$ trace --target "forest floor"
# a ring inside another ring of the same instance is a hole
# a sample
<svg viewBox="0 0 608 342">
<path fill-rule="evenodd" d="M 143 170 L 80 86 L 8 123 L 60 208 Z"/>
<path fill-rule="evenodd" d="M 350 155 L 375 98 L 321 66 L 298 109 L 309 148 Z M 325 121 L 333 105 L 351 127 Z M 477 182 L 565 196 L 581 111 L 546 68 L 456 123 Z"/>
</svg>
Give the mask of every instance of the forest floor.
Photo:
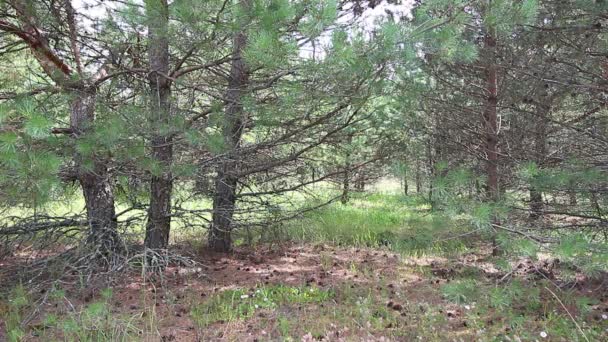
<svg viewBox="0 0 608 342">
<path fill-rule="evenodd" d="M 254 247 L 239 246 L 233 254 L 197 253 L 195 267 L 173 266 L 166 268 L 162 275 L 151 279 L 138 272 L 129 273 L 116 280 L 111 289 L 74 283 L 63 283 L 39 292 L 44 301 L 34 299 L 19 285 L 0 298 L 0 340 L 55 341 L 412 341 L 608 341 L 608 281 L 603 277 L 588 278 L 561 266 L 550 256 L 501 259 L 492 256 L 489 246 L 470 236 L 459 240 L 441 238 L 432 221 L 418 202 L 409 202 L 408 208 L 396 210 L 403 197 L 379 195 L 356 198 L 351 205 L 333 207 L 286 227 L 291 234 L 289 242 L 259 243 Z M 410 234 L 420 235 L 421 228 L 445 243 L 425 245 L 422 240 L 412 244 Z M 409 219 L 405 221 L 400 210 L 407 210 Z M 408 240 L 402 244 L 394 242 L 403 239 Z"/>
</svg>

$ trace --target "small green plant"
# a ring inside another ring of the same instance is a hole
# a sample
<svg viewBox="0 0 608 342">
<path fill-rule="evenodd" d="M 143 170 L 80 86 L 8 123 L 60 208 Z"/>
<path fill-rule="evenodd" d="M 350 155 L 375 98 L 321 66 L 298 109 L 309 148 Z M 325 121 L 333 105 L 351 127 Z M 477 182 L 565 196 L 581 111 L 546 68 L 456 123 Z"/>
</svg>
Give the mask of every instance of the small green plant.
<svg viewBox="0 0 608 342">
<path fill-rule="evenodd" d="M 475 301 L 478 295 L 478 284 L 474 280 L 466 279 L 462 280 L 444 284 L 441 288 L 442 293 L 445 298 L 450 301 L 459 304 L 471 303 L 471 302 Z"/>
<path fill-rule="evenodd" d="M 287 318 L 283 317 L 279 317 L 277 322 L 278 326 L 278 330 L 280 331 L 282 337 L 285 338 L 289 338 L 289 333 L 291 328 L 291 324 L 289 320 Z"/>
<path fill-rule="evenodd" d="M 327 271 L 331 270 L 331 269 L 333 265 L 333 258 L 327 253 L 321 253 L 320 256 L 321 267 L 323 271 L 327 272 Z"/>
<path fill-rule="evenodd" d="M 9 296 L 8 305 L 8 312 L 5 321 L 8 338 L 9 342 L 15 342 L 20 341 L 25 337 L 25 332 L 21 326 L 22 317 L 30 302 L 29 298 L 23 286 L 18 286 L 13 289 Z"/>
<path fill-rule="evenodd" d="M 52 314 L 47 315 L 44 319 L 45 327 L 56 327 L 60 332 L 60 336 L 67 341 L 128 341 L 138 334 L 139 330 L 133 324 L 130 320 L 124 320 L 120 317 L 112 314 L 110 308 L 110 301 L 113 295 L 112 289 L 105 289 L 101 291 L 101 300 L 90 304 L 78 311 L 70 311 L 66 317 L 62 319 Z M 59 289 L 54 289 L 52 295 L 56 300 L 60 300 L 64 295 L 63 291 Z"/>
</svg>

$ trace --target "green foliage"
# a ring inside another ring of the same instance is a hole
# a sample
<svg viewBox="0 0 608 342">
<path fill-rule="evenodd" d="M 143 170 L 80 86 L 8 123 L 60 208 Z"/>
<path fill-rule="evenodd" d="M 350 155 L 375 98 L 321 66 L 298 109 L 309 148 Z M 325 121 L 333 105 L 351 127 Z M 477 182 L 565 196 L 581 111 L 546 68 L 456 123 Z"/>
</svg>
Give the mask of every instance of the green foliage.
<svg viewBox="0 0 608 342">
<path fill-rule="evenodd" d="M 25 124 L 25 132 L 30 136 L 35 139 L 42 139 L 48 137 L 50 134 L 50 128 L 51 124 L 48 119 L 41 115 L 34 115 L 29 118 Z"/>
<path fill-rule="evenodd" d="M 563 260 L 574 264 L 588 274 L 593 276 L 598 275 L 607 270 L 608 254 L 608 249 L 605 243 L 601 242 L 593 242 L 590 236 L 586 234 L 581 233 L 577 234 L 572 234 L 564 237 L 560 240 L 559 245 L 555 248 L 554 253 Z"/>
<path fill-rule="evenodd" d="M 244 54 L 245 59 L 248 65 L 252 68 L 258 68 L 262 67 L 267 68 L 277 68 L 285 66 L 285 61 L 296 52 L 297 54 L 297 47 L 295 42 L 285 41 L 278 36 L 276 32 L 264 30 L 256 30 L 248 35 L 248 44 Z"/>
<path fill-rule="evenodd" d="M 316 38 L 322 33 L 327 26 L 333 23 L 337 15 L 337 1 L 333 0 L 329 0 L 327 1 L 314 1 L 306 4 L 309 15 L 301 23 L 299 28 L 304 34 L 310 38 Z"/>
<path fill-rule="evenodd" d="M 529 24 L 533 23 L 536 18 L 539 4 L 537 0 L 525 0 L 515 5 L 512 1 L 499 0 L 491 2 L 492 6 L 491 7 L 484 16 L 485 23 L 486 27 L 494 27 L 499 33 L 507 35 L 511 33 L 517 26 Z"/>
<path fill-rule="evenodd" d="M 500 247 L 507 255 L 520 256 L 524 256 L 536 259 L 538 253 L 540 249 L 539 243 L 524 237 L 515 237 L 512 235 L 504 233 L 499 233 L 501 234 L 497 234 L 496 239 Z"/>
<path fill-rule="evenodd" d="M 444 297 L 448 300 L 455 303 L 460 304 L 471 303 L 477 300 L 478 292 L 478 285 L 474 280 L 468 279 L 463 280 L 455 281 L 442 285 L 441 290 Z"/>
<path fill-rule="evenodd" d="M 9 295 L 9 307 L 8 312 L 5 318 L 5 324 L 9 342 L 17 342 L 22 340 L 25 336 L 25 332 L 22 328 L 21 321 L 27 309 L 30 304 L 30 300 L 28 294 L 23 286 L 16 286 Z"/>
</svg>

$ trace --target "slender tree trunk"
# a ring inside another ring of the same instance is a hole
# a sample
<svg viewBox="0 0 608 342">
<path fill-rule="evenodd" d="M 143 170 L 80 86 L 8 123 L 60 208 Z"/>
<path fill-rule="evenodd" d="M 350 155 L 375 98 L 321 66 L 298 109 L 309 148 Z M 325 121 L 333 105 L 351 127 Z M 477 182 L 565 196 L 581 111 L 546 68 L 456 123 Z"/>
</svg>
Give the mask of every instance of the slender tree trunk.
<svg viewBox="0 0 608 342">
<path fill-rule="evenodd" d="M 548 103 L 549 99 L 545 90 L 538 100 L 538 118 L 536 124 L 536 130 L 534 140 L 534 159 L 539 169 L 543 168 L 546 151 L 547 117 L 549 115 L 550 107 Z M 529 190 L 530 202 L 530 219 L 537 219 L 542 218 L 544 207 L 542 192 L 537 189 L 534 185 L 531 185 Z"/>
<path fill-rule="evenodd" d="M 599 217 L 603 216 L 603 211 L 599 203 L 598 196 L 598 192 L 600 192 L 596 189 L 591 189 L 590 192 L 590 202 L 592 207 L 596 212 Z"/>
<path fill-rule="evenodd" d="M 491 62 L 486 68 L 486 88 L 488 95 L 483 117 L 485 129 L 486 147 L 486 153 L 487 157 L 486 164 L 487 188 L 487 196 L 490 201 L 497 201 L 499 197 L 498 166 L 498 127 L 497 104 L 497 75 L 496 66 Z M 486 35 L 486 47 L 492 52 L 495 48 L 495 41 L 491 34 Z"/>
<path fill-rule="evenodd" d="M 357 173 L 356 174 L 355 183 L 354 185 L 356 190 L 362 192 L 365 190 L 365 174 L 363 169 L 359 169 Z"/>
<path fill-rule="evenodd" d="M 343 176 L 342 188 L 341 203 L 343 204 L 347 204 L 349 200 L 350 187 L 351 169 L 350 171 L 351 165 L 351 155 L 350 146 L 352 142 L 352 138 L 353 138 L 352 134 L 349 134 L 346 139 L 347 149 L 345 158 L 345 162 Z"/>
<path fill-rule="evenodd" d="M 434 131 L 433 138 L 429 142 L 428 148 L 430 173 L 429 186 L 429 201 L 433 209 L 437 201 L 435 199 L 433 195 L 433 182 L 439 177 L 445 175 L 446 169 L 440 172 L 439 163 L 443 160 L 444 148 L 443 128 L 440 116 L 436 114 L 434 116 Z"/>
<path fill-rule="evenodd" d="M 575 190 L 574 189 L 570 189 L 569 191 L 568 189 L 569 199 L 569 204 L 572 206 L 576 206 L 577 204 L 577 195 Z"/>
<path fill-rule="evenodd" d="M 496 54 L 496 46 L 495 29 L 488 26 L 484 41 L 484 45 L 487 55 L 485 70 L 487 99 L 486 97 L 486 106 L 483 115 L 484 130 L 486 142 L 485 147 L 487 159 L 486 162 L 486 169 L 487 183 L 486 194 L 489 201 L 495 203 L 498 201 L 500 194 L 499 190 L 498 167 L 498 119 L 497 106 L 498 100 L 497 77 Z M 493 242 L 493 255 L 498 254 L 498 248 L 494 235 Z M 492 221 L 493 224 L 499 224 L 498 219 L 494 214 Z M 491 1 L 488 1 L 488 5 L 491 6 Z"/>
<path fill-rule="evenodd" d="M 416 164 L 415 180 L 416 186 L 416 193 L 419 194 L 422 192 L 422 182 L 420 169 L 420 165 L 417 159 Z"/>
<path fill-rule="evenodd" d="M 403 187 L 404 195 L 406 196 L 408 195 L 409 187 L 408 181 L 407 172 L 408 171 L 404 170 L 404 174 L 402 179 L 403 183 Z"/>
<path fill-rule="evenodd" d="M 347 204 L 349 200 L 350 184 L 350 172 L 346 169 L 343 174 L 342 191 L 341 197 L 340 200 L 342 204 Z"/>
<path fill-rule="evenodd" d="M 429 172 L 429 179 L 428 200 L 430 204 L 431 202 L 431 208 L 433 205 L 433 180 L 435 176 L 435 160 L 433 156 L 432 147 L 432 142 L 429 138 L 429 140 L 427 143 L 428 166 Z"/>
<path fill-rule="evenodd" d="M 146 227 L 145 246 L 152 249 L 164 249 L 168 246 L 171 220 L 171 203 L 173 183 L 171 169 L 173 154 L 172 138 L 168 133 L 163 134 L 159 133 L 167 130 L 171 117 L 171 82 L 166 76 L 169 72 L 168 21 L 168 4 L 166 0 L 146 0 L 146 7 L 149 23 L 148 29 L 149 35 L 149 60 L 150 70 L 149 77 L 150 99 L 150 112 L 149 116 L 150 126 L 153 130 L 151 141 L 152 156 L 161 167 L 161 172 L 152 175 L 150 183 L 150 202 Z"/>
<path fill-rule="evenodd" d="M 227 150 L 226 157 L 220 162 L 216 179 L 213 206 L 213 216 L 208 238 L 208 245 L 214 251 L 227 252 L 232 249 L 232 243 L 231 234 L 233 217 L 235 209 L 238 179 L 235 175 L 239 165 L 237 151 L 240 144 L 245 120 L 245 115 L 241 101 L 249 82 L 249 71 L 245 62 L 242 58 L 242 53 L 247 43 L 247 37 L 244 30 L 237 33 L 234 39 L 233 56 L 229 79 L 228 90 L 226 94 L 225 117 L 223 131 L 224 144 Z M 241 5 L 247 9 L 251 7 L 250 0 L 242 0 Z"/>
</svg>

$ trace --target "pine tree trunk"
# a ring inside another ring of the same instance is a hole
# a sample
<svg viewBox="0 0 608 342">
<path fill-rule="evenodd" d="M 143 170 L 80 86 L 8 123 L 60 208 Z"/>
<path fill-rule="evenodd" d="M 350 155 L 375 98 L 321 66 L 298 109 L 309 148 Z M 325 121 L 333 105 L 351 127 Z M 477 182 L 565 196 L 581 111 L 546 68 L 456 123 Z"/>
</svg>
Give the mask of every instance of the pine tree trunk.
<svg viewBox="0 0 608 342">
<path fill-rule="evenodd" d="M 416 193 L 419 194 L 421 193 L 422 189 L 422 182 L 420 168 L 419 162 L 417 160 L 416 165 L 415 181 L 416 185 Z"/>
<path fill-rule="evenodd" d="M 359 179 L 357 183 L 358 184 L 357 189 L 362 192 L 365 191 L 365 175 L 363 174 L 361 174 Z"/>
<path fill-rule="evenodd" d="M 232 248 L 232 241 L 231 237 L 232 223 L 236 201 L 236 191 L 238 179 L 230 174 L 236 166 L 234 163 L 227 162 L 223 164 L 221 169 L 218 169 L 218 174 L 216 180 L 213 207 L 213 215 L 208 244 L 212 250 L 220 252 L 229 252 Z"/>
<path fill-rule="evenodd" d="M 83 79 L 81 65 L 78 57 L 79 53 L 78 41 L 76 35 L 76 22 L 73 17 L 68 19 L 72 28 L 74 35 L 71 39 L 72 56 L 77 65 L 78 75 L 74 73 L 68 64 L 63 60 L 64 56 L 50 47 L 47 37 L 41 33 L 45 30 L 35 26 L 37 20 L 35 8 L 26 2 L 16 1 L 10 4 L 17 9 L 17 16 L 23 28 L 17 30 L 5 25 L 2 30 L 7 30 L 18 37 L 29 46 L 33 56 L 47 76 L 59 87 L 74 97 L 70 105 L 70 129 L 72 138 L 76 141 L 83 135 L 90 131 L 95 121 L 96 89 Z M 75 152 L 74 158 L 76 178 L 81 186 L 85 202 L 87 218 L 89 229 L 86 241 L 88 246 L 105 257 L 114 254 L 122 249 L 117 230 L 117 224 L 114 205 L 114 195 L 105 157 L 93 154 L 88 157 Z M 68 1 L 65 6 L 69 16 L 72 9 Z"/>
<path fill-rule="evenodd" d="M 488 95 L 483 117 L 485 129 L 486 147 L 485 146 L 487 156 L 486 165 L 487 187 L 487 196 L 490 201 L 497 201 L 499 197 L 498 166 L 498 127 L 497 104 L 497 73 L 496 66 L 492 61 L 486 66 L 486 90 Z M 491 33 L 486 36 L 486 47 L 493 53 L 496 43 Z"/>
<path fill-rule="evenodd" d="M 433 180 L 435 176 L 435 161 L 433 157 L 432 150 L 432 142 L 429 138 L 429 140 L 427 143 L 428 164 L 429 178 L 428 200 L 431 205 L 432 208 L 433 205 Z"/>
<path fill-rule="evenodd" d="M 346 169 L 343 173 L 342 192 L 340 200 L 342 204 L 347 204 L 349 200 L 350 182 L 350 173 L 348 169 L 350 165 L 346 164 Z"/>
<path fill-rule="evenodd" d="M 245 120 L 245 115 L 241 101 L 249 82 L 249 71 L 242 57 L 242 53 L 247 43 L 247 36 L 243 30 L 234 37 L 233 57 L 226 96 L 225 119 L 223 134 L 224 144 L 227 150 L 226 156 L 220 163 L 216 180 L 213 204 L 213 216 L 208 238 L 208 246 L 213 250 L 221 252 L 229 252 L 232 248 L 231 234 L 233 217 L 236 203 L 236 195 L 238 179 L 235 175 L 238 170 L 238 159 L 237 150 L 240 144 Z M 240 3 L 249 10 L 251 4 L 249 0 L 245 0 Z"/>
<path fill-rule="evenodd" d="M 444 146 L 443 127 L 439 116 L 435 114 L 434 121 L 434 131 L 433 138 L 429 142 L 428 148 L 430 173 L 429 186 L 429 201 L 433 209 L 437 202 L 433 192 L 434 192 L 433 183 L 438 177 L 445 175 L 445 169 L 440 174 L 439 163 L 443 160 Z"/>
<path fill-rule="evenodd" d="M 569 191 L 568 189 L 569 199 L 569 204 L 572 206 L 576 206 L 577 204 L 577 195 L 575 190 L 574 189 L 570 189 Z"/>
<path fill-rule="evenodd" d="M 92 168 L 83 167 L 83 156 L 76 154 L 75 159 L 78 180 L 82 188 L 86 209 L 89 228 L 87 244 L 105 256 L 119 251 L 122 247 L 117 230 L 117 223 L 115 215 L 114 196 L 106 160 L 100 156 L 93 156 Z M 94 119 L 96 95 L 94 90 L 83 90 L 75 94 L 75 98 L 71 105 L 70 124 L 76 139 L 89 129 Z"/>
<path fill-rule="evenodd" d="M 89 226 L 89 231 L 87 243 L 97 249 L 100 253 L 105 255 L 119 252 L 122 248 L 117 230 L 117 223 L 115 215 L 114 197 L 108 173 L 104 163 L 95 162 L 94 170 L 80 174 L 79 181 L 82 187 L 87 213 L 87 219 Z"/>
<path fill-rule="evenodd" d="M 549 100 L 546 91 L 543 90 L 538 100 L 537 108 L 539 109 L 534 140 L 534 160 L 539 169 L 543 169 L 546 152 L 547 117 L 549 114 L 550 109 Z M 542 193 L 533 185 L 531 185 L 529 190 L 530 194 L 530 219 L 540 219 L 543 215 L 544 206 Z"/>
<path fill-rule="evenodd" d="M 484 40 L 484 45 L 487 55 L 485 70 L 487 99 L 486 97 L 486 106 L 483 115 L 483 121 L 485 133 L 486 171 L 487 181 L 486 196 L 489 201 L 495 203 L 498 201 L 500 194 L 499 190 L 498 167 L 498 119 L 497 106 L 498 100 L 497 77 L 496 54 L 496 48 L 495 29 L 492 27 L 488 27 Z M 493 255 L 498 255 L 498 248 L 495 235 L 493 238 Z M 499 224 L 497 216 L 493 215 L 492 220 L 492 224 Z"/>
<path fill-rule="evenodd" d="M 536 219 L 541 218 L 544 207 L 544 205 L 541 191 L 537 191 L 535 187 L 531 186 L 529 190 L 530 202 L 530 218 L 532 219 Z"/>
<path fill-rule="evenodd" d="M 146 1 L 146 7 L 149 23 L 149 60 L 150 70 L 149 77 L 150 99 L 150 112 L 149 117 L 150 125 L 154 131 L 150 142 L 153 157 L 161 167 L 160 173 L 152 175 L 150 183 L 150 202 L 147 219 L 145 239 L 145 247 L 152 249 L 166 249 L 169 239 L 171 220 L 171 203 L 173 183 L 171 169 L 173 154 L 172 137 L 168 134 L 159 134 L 158 131 L 166 131 L 166 126 L 170 125 L 171 113 L 171 82 L 165 75 L 169 75 L 169 52 L 167 32 L 168 27 L 168 5 L 166 0 Z"/>
<path fill-rule="evenodd" d="M 596 189 L 592 189 L 591 191 L 590 189 L 590 202 L 593 209 L 599 217 L 603 217 L 603 211 L 599 203 L 598 196 L 598 192 L 600 192 Z"/>
<path fill-rule="evenodd" d="M 350 134 L 345 138 L 345 143 L 347 144 L 346 148 L 346 152 L 344 169 L 343 176 L 342 187 L 341 204 L 347 204 L 349 200 L 350 186 L 351 170 L 351 155 L 350 146 L 352 142 L 353 136 L 354 135 Z"/>
</svg>

